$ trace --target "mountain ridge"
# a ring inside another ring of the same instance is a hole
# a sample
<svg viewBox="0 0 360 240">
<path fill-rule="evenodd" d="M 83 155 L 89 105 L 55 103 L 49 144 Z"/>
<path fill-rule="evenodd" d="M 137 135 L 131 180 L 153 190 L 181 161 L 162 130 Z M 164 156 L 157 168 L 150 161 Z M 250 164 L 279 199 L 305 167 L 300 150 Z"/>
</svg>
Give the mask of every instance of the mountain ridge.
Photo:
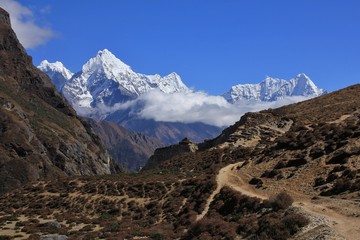
<svg viewBox="0 0 360 240">
<path fill-rule="evenodd" d="M 181 103 L 178 108 L 186 107 L 188 103 L 196 111 L 203 111 L 194 115 L 204 115 L 208 109 L 216 107 L 223 108 L 233 118 L 237 111 L 237 107 L 251 108 L 248 101 L 269 102 L 295 96 L 302 96 L 302 98 L 287 99 L 292 102 L 302 100 L 326 93 L 322 89 L 318 89 L 312 81 L 304 74 L 300 74 L 289 81 L 269 77 L 259 84 L 235 85 L 231 91 L 221 97 L 207 95 L 192 91 L 184 84 L 175 72 L 163 77 L 157 74 L 153 75 L 147 75 L 136 73 L 126 64 L 105 48 L 99 52 L 83 65 L 82 71 L 78 72 L 69 80 L 65 84 L 61 91 L 64 96 L 80 115 L 98 120 L 111 121 L 130 129 L 151 136 L 156 137 L 166 144 L 176 143 L 185 137 L 189 137 L 193 141 L 198 142 L 215 137 L 223 126 L 216 125 L 217 130 L 212 124 L 191 119 L 192 112 L 188 110 L 183 116 L 188 116 L 192 121 L 177 121 L 164 119 L 160 122 L 155 120 L 151 109 L 157 109 L 156 104 L 166 107 L 166 101 L 156 103 L 155 97 L 161 97 L 162 93 L 170 95 L 177 94 L 177 98 Z M 172 114 L 177 111 L 176 105 L 172 104 L 164 114 Z M 246 103 L 241 105 L 240 99 L 246 99 Z M 188 96 L 192 97 L 189 103 L 185 100 Z M 204 135 L 205 131 L 211 134 Z M 227 106 L 227 102 L 232 103 Z M 181 97 L 186 98 L 182 101 Z M 145 112 L 148 116 L 143 115 Z"/>
<path fill-rule="evenodd" d="M 108 50 L 104 49 L 84 64 L 81 71 L 76 73 L 63 87 L 62 92 L 65 97 L 72 105 L 75 109 L 82 108 L 93 109 L 99 104 L 104 104 L 110 106 L 116 103 L 119 103 L 134 99 L 141 94 L 145 93 L 153 89 L 158 89 L 163 92 L 168 93 L 188 91 L 188 89 L 179 76 L 174 72 L 166 76 L 162 77 L 158 74 L 154 75 L 148 75 L 136 73 L 127 65 L 117 58 Z"/>
<path fill-rule="evenodd" d="M 117 124 L 112 122 L 100 121 L 96 121 L 92 119 L 85 119 L 91 126 L 94 132 L 100 139 L 105 149 L 107 150 L 114 160 L 126 169 L 131 172 L 136 172 L 142 169 L 142 168 L 146 163 L 149 157 L 154 153 L 155 149 L 159 148 L 163 146 L 162 142 L 156 138 L 147 136 L 143 134 L 130 131 L 123 127 Z"/>
<path fill-rule="evenodd" d="M 243 100 L 250 101 L 254 101 L 265 102 L 274 101 L 290 96 L 295 96 L 314 97 L 319 96 L 326 93 L 326 91 L 318 88 L 310 78 L 304 73 L 300 73 L 295 77 L 289 80 L 286 80 L 277 78 L 267 77 L 261 82 L 257 84 L 239 84 L 231 87 L 231 89 L 226 93 L 222 95 L 228 102 L 233 103 L 241 102 Z"/>
</svg>

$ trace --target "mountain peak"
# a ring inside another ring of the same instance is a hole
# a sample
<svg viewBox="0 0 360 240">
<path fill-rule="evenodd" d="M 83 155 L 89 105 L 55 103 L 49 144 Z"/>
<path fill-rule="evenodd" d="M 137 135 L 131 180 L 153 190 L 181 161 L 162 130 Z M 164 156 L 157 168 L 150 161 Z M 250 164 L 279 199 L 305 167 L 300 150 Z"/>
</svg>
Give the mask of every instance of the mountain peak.
<svg viewBox="0 0 360 240">
<path fill-rule="evenodd" d="M 115 56 L 111 53 L 113 52 L 111 52 L 107 49 L 106 48 L 102 50 L 99 50 L 97 54 L 98 55 L 110 55 Z"/>
<path fill-rule="evenodd" d="M 74 74 L 64 66 L 61 62 L 57 61 L 53 63 L 51 63 L 47 60 L 43 60 L 39 65 L 40 66 L 36 67 L 48 75 L 59 92 L 61 90 L 65 83 L 71 79 Z"/>
<path fill-rule="evenodd" d="M 106 77 L 110 79 L 114 78 L 121 74 L 132 73 L 131 67 L 127 65 L 119 59 L 107 49 L 106 49 L 98 51 L 96 56 L 92 58 L 83 66 L 82 71 L 83 73 L 87 73 L 91 74 L 95 72 L 101 72 L 105 73 Z"/>
<path fill-rule="evenodd" d="M 289 81 L 294 87 L 292 93 L 292 95 L 297 96 L 319 96 L 325 93 L 326 93 L 326 91 L 317 87 L 313 81 L 305 74 L 304 73 L 300 73 L 294 78 Z"/>
<path fill-rule="evenodd" d="M 310 79 L 305 73 L 304 73 L 300 73 L 296 75 L 296 78 L 303 78 L 311 80 Z"/>
<path fill-rule="evenodd" d="M 73 75 L 73 73 L 64 66 L 63 63 L 62 63 L 58 61 L 51 63 L 47 60 L 43 60 L 39 65 L 38 68 L 44 72 L 56 72 L 61 74 L 67 80 L 69 80 Z"/>
</svg>

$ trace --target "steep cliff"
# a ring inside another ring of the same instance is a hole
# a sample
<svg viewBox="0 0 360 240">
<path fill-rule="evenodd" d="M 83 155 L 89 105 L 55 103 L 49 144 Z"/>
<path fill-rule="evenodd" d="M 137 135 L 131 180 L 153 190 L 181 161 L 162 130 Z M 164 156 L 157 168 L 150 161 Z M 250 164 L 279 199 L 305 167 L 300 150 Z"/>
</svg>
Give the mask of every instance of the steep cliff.
<svg viewBox="0 0 360 240">
<path fill-rule="evenodd" d="M 109 174 L 118 170 L 107 153 L 102 147 L 99 140 L 91 131 L 89 126 L 84 123 L 56 90 L 48 77 L 33 65 L 31 57 L 27 55 L 11 27 L 9 16 L 7 12 L 0 8 L 0 194 L 29 182 L 40 179 L 46 179 L 69 175 L 84 175 Z"/>
</svg>

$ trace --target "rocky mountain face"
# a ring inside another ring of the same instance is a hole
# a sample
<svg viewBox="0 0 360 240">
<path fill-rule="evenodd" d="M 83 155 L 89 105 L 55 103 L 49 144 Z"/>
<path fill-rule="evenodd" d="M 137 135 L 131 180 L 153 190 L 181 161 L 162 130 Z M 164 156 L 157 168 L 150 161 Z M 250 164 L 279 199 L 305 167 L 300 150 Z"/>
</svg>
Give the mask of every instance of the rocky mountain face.
<svg viewBox="0 0 360 240">
<path fill-rule="evenodd" d="M 115 161 L 128 170 L 132 172 L 139 171 L 146 163 L 149 157 L 154 153 L 155 149 L 162 147 L 164 145 L 157 138 L 149 137 L 143 134 L 139 133 L 132 132 L 114 123 L 103 121 L 97 121 L 89 119 L 87 120 L 92 128 L 94 132 L 100 139 L 103 145 Z"/>
<path fill-rule="evenodd" d="M 28 56 L 11 28 L 9 16 L 7 12 L 0 8 L 0 145 L 0 194 L 27 183 L 42 179 L 52 179 L 63 176 L 72 175 L 91 175 L 108 174 L 118 171 L 107 152 L 102 148 L 98 138 L 94 135 L 89 126 L 76 116 L 75 112 L 56 90 L 49 77 L 32 65 L 32 59 Z"/>
<path fill-rule="evenodd" d="M 265 102 L 278 100 L 288 96 L 297 96 L 314 97 L 322 95 L 327 92 L 326 91 L 317 87 L 309 77 L 302 73 L 293 78 L 288 81 L 283 79 L 268 77 L 264 80 L 258 84 L 241 84 L 233 86 L 227 93 L 223 94 L 223 96 L 228 102 L 233 103 L 244 101 L 261 101 Z"/>
</svg>

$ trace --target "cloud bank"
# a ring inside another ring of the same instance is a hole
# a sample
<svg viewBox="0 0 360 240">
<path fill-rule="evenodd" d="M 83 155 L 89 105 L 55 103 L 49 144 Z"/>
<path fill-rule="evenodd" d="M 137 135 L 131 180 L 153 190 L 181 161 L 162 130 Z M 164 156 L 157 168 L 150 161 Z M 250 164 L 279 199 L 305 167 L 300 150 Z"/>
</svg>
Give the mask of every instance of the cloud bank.
<svg viewBox="0 0 360 240">
<path fill-rule="evenodd" d="M 178 122 L 189 123 L 200 122 L 220 127 L 226 127 L 236 122 L 247 112 L 254 112 L 271 108 L 275 108 L 309 99 L 309 97 L 305 97 L 299 96 L 289 97 L 273 102 L 252 102 L 246 101 L 235 104 L 230 104 L 222 96 L 212 96 L 202 92 L 195 92 L 168 94 L 165 94 L 159 91 L 152 91 L 139 97 L 139 101 L 143 101 L 143 109 L 137 113 L 140 118 L 151 119 L 158 121 Z"/>
<path fill-rule="evenodd" d="M 9 12 L 11 21 L 12 27 L 16 33 L 18 38 L 25 48 L 32 49 L 47 42 L 47 41 L 55 36 L 55 34 L 53 30 L 49 28 L 43 27 L 36 24 L 33 12 L 16 1 L 12 0 L 0 0 L 0 6 Z"/>
<path fill-rule="evenodd" d="M 181 93 L 165 94 L 159 91 L 152 91 L 139 97 L 139 99 L 143 104 L 143 109 L 138 114 L 139 118 L 151 119 L 158 121 L 178 122 L 189 123 L 200 122 L 216 126 L 226 126 L 237 121 L 242 114 L 241 110 L 227 102 L 222 96 L 211 96 L 203 92 L 193 92 Z"/>
<path fill-rule="evenodd" d="M 191 92 L 167 94 L 157 90 L 153 90 L 140 96 L 136 99 L 125 103 L 118 103 L 111 107 L 103 105 L 97 105 L 96 109 L 96 113 L 91 113 L 100 116 L 105 116 L 116 111 L 128 110 L 133 116 L 144 119 L 151 119 L 157 121 L 192 123 L 200 122 L 219 127 L 226 127 L 234 123 L 239 120 L 241 116 L 248 112 L 254 112 L 271 108 L 276 108 L 293 103 L 309 99 L 309 97 L 289 97 L 273 102 L 250 102 L 246 101 L 234 104 L 230 104 L 222 96 L 212 96 L 202 92 Z M 90 115 L 83 111 L 81 115 Z M 77 112 L 80 113 L 81 109 L 77 109 Z"/>
</svg>

